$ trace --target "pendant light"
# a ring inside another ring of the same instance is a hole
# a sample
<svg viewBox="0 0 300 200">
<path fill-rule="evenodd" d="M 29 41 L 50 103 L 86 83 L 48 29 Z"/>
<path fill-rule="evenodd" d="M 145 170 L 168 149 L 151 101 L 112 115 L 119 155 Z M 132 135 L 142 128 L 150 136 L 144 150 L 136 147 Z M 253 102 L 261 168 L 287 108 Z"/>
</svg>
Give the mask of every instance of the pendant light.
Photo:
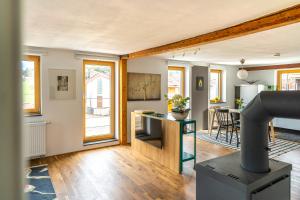
<svg viewBox="0 0 300 200">
<path fill-rule="evenodd" d="M 241 59 L 240 61 L 241 65 L 241 69 L 237 72 L 237 77 L 242 80 L 243 80 L 247 79 L 248 75 L 247 69 L 246 71 L 243 67 L 244 62 L 245 64 L 245 59 Z"/>
</svg>

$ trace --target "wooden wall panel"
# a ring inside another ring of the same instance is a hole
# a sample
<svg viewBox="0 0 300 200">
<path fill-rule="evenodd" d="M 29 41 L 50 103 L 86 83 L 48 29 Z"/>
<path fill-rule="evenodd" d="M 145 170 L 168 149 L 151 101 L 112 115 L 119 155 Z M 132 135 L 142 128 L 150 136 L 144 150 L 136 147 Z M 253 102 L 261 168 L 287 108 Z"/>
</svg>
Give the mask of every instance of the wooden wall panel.
<svg viewBox="0 0 300 200">
<path fill-rule="evenodd" d="M 120 97 L 119 102 L 120 108 L 119 115 L 120 129 L 119 127 L 120 135 L 120 144 L 124 145 L 127 144 L 127 60 L 125 59 L 121 59 L 119 63 L 120 67 L 119 69 L 120 69 L 119 90 L 119 97 Z"/>
<path fill-rule="evenodd" d="M 131 147 L 133 152 L 144 155 L 150 159 L 153 160 L 170 169 L 174 172 L 179 173 L 180 143 L 180 126 L 179 122 L 168 120 L 162 120 L 163 124 L 163 130 L 164 134 L 163 141 L 163 149 L 158 148 L 139 140 L 135 139 L 135 125 L 136 113 L 132 112 L 131 115 Z"/>
</svg>

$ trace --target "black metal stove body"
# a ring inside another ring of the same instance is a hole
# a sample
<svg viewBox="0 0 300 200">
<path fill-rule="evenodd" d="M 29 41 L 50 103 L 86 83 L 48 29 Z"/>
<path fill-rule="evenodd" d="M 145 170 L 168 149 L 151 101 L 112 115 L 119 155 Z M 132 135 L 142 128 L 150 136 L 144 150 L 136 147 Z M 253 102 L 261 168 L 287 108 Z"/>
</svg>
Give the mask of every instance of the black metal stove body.
<svg viewBox="0 0 300 200">
<path fill-rule="evenodd" d="M 255 97 L 247 106 L 241 114 L 241 152 L 203 162 L 196 165 L 196 200 L 286 200 L 290 200 L 290 172 L 292 168 L 290 164 L 274 160 L 268 158 L 268 124 L 274 117 L 291 118 L 300 118 L 300 91 L 288 91 L 286 92 L 262 92 Z"/>
<path fill-rule="evenodd" d="M 290 200 L 290 174 L 292 167 L 290 164 L 274 160 L 271 159 L 269 163 L 270 169 L 269 173 L 255 173 L 247 171 L 240 166 L 240 152 L 236 153 L 203 162 L 196 165 L 196 199 L 199 200 Z"/>
</svg>

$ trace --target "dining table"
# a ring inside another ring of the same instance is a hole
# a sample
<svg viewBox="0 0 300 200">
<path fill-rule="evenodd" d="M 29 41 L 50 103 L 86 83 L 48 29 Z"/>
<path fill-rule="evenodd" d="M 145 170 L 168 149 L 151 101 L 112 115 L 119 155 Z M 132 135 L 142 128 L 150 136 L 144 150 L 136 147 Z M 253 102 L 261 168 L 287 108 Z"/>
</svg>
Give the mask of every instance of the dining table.
<svg viewBox="0 0 300 200">
<path fill-rule="evenodd" d="M 216 108 L 210 108 L 208 109 L 209 113 L 209 123 L 208 132 L 210 135 L 214 126 L 216 113 Z M 275 142 L 276 138 L 275 135 L 274 126 L 272 121 L 269 122 L 270 130 L 270 134 L 272 138 L 272 142 Z M 230 113 L 240 114 L 242 110 L 242 109 L 229 108 L 225 108 L 223 109 L 228 109 Z"/>
</svg>

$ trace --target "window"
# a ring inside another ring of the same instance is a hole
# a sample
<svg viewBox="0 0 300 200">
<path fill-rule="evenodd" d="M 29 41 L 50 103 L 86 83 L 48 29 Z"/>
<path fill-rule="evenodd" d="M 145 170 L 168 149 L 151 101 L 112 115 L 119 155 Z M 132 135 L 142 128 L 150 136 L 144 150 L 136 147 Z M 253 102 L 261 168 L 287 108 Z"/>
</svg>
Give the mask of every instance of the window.
<svg viewBox="0 0 300 200">
<path fill-rule="evenodd" d="M 83 120 L 84 128 L 84 142 L 90 142 L 114 138 L 114 120 L 115 122 L 114 107 L 115 102 L 114 95 L 114 71 L 115 63 L 113 62 L 85 60 L 83 62 L 83 82 L 84 96 L 83 100 L 84 112 Z"/>
<path fill-rule="evenodd" d="M 40 113 L 40 62 L 40 58 L 41 57 L 37 56 L 27 55 L 29 56 L 25 56 L 21 63 L 22 73 L 23 95 L 23 108 L 26 113 Z"/>
<path fill-rule="evenodd" d="M 169 66 L 168 69 L 168 98 L 172 98 L 174 95 L 179 94 L 183 96 L 185 96 L 185 68 L 183 67 L 179 67 Z M 172 107 L 172 106 L 170 103 L 168 106 L 168 111 L 171 111 Z"/>
<path fill-rule="evenodd" d="M 222 98 L 222 70 L 211 69 L 210 72 L 210 101 L 215 102 L 220 102 Z"/>
<path fill-rule="evenodd" d="M 183 67 L 171 67 L 171 65 L 168 69 L 168 97 L 171 98 L 176 94 L 179 94 L 183 96 L 185 95 L 185 83 L 184 85 L 185 79 L 185 68 Z"/>
<path fill-rule="evenodd" d="M 300 90 L 300 69 L 296 69 L 294 70 L 279 70 L 277 73 L 277 82 L 278 90 L 288 91 L 293 90 Z"/>
<path fill-rule="evenodd" d="M 98 96 L 102 96 L 103 87 L 102 84 L 102 79 L 98 79 L 97 82 L 97 89 L 98 93 L 97 91 L 98 95 Z"/>
</svg>

